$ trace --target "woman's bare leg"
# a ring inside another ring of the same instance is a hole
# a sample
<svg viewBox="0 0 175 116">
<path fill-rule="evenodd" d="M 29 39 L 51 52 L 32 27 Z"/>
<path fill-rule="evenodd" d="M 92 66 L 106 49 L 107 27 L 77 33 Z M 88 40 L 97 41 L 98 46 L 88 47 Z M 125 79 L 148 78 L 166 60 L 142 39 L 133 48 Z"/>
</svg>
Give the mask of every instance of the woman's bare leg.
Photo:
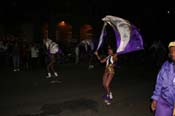
<svg viewBox="0 0 175 116">
<path fill-rule="evenodd" d="M 103 76 L 103 86 L 105 90 L 106 94 L 107 94 L 106 82 L 108 77 L 108 73 L 106 71 Z"/>
<path fill-rule="evenodd" d="M 105 86 L 108 96 L 110 93 L 110 85 L 112 80 L 114 76 L 114 74 L 113 73 L 109 73 L 106 80 L 105 81 Z"/>
<path fill-rule="evenodd" d="M 105 89 L 105 85 L 108 75 L 108 73 L 105 72 L 103 75 L 103 86 Z"/>
<path fill-rule="evenodd" d="M 51 75 L 53 68 L 53 64 L 54 60 L 52 55 L 50 56 L 51 60 L 49 64 L 47 66 L 48 75 L 47 78 L 50 78 L 51 76 Z"/>
<path fill-rule="evenodd" d="M 51 69 L 55 76 L 56 77 L 58 77 L 58 74 L 55 69 L 56 62 L 56 58 L 55 57 L 57 56 L 53 55 L 52 56 L 52 62 Z"/>
<path fill-rule="evenodd" d="M 55 72 L 55 66 L 54 65 L 56 64 L 52 63 L 50 69 L 51 67 L 51 71 L 54 72 Z"/>
</svg>

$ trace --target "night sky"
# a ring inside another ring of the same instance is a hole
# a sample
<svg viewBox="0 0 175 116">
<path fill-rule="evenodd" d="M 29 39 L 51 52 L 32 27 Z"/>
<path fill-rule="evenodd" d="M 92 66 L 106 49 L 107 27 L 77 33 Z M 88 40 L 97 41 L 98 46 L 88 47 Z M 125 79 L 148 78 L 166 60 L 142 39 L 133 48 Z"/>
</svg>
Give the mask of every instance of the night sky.
<svg viewBox="0 0 175 116">
<path fill-rule="evenodd" d="M 38 20 L 49 20 L 50 17 L 64 17 L 64 20 L 68 20 L 72 23 L 73 21 L 73 25 L 80 25 L 84 23 L 88 23 L 94 25 L 94 26 L 98 26 L 102 24 L 101 18 L 102 18 L 106 15 L 112 15 L 124 18 L 128 20 L 139 28 L 145 37 L 158 38 L 168 38 L 172 40 L 175 38 L 174 29 L 173 31 L 175 25 L 174 21 L 175 17 L 175 9 L 164 6 L 159 6 L 155 7 L 155 5 L 150 6 L 140 6 L 134 3 L 129 5 L 129 7 L 122 3 L 115 4 L 117 3 L 110 1 L 112 0 L 104 1 L 100 1 L 90 0 L 86 1 L 62 0 L 64 1 L 56 0 L 45 1 L 35 0 L 36 1 L 30 0 L 17 1 L 11 0 L 7 0 L 5 1 L 1 1 L 0 5 L 0 9 L 1 23 L 10 24 L 8 23 L 15 24 L 22 23 L 28 21 L 28 22 L 32 22 Z"/>
<path fill-rule="evenodd" d="M 156 15 L 163 15 L 160 13 L 162 13 L 167 10 L 165 7 L 158 7 L 152 6 L 142 7 L 135 4 L 134 3 L 129 6 L 125 6 L 125 5 L 121 3 L 116 4 L 114 1 L 110 0 L 103 2 L 105 1 L 91 0 L 74 1 L 72 0 L 62 0 L 64 1 L 56 0 L 45 1 L 37 0 L 36 1 L 30 0 L 25 0 L 21 1 L 13 0 L 7 0 L 5 1 L 1 1 L 0 4 L 0 9 L 1 16 L 26 16 L 39 15 L 37 14 L 44 15 L 63 14 L 75 15 L 92 16 L 102 16 L 108 14 L 121 15 L 119 16 L 126 17 L 136 16 L 151 15 L 149 16 Z"/>
</svg>

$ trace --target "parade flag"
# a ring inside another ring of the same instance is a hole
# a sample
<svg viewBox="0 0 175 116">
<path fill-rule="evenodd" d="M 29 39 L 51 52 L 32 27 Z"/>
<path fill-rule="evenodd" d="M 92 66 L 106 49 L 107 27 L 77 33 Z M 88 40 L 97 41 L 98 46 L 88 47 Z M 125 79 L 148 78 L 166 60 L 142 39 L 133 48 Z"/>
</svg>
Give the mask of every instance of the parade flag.
<svg viewBox="0 0 175 116">
<path fill-rule="evenodd" d="M 142 50 L 144 49 L 143 44 L 142 36 L 141 35 L 135 26 L 133 25 L 128 21 L 124 19 L 117 17 L 108 15 L 101 20 L 105 22 L 104 23 L 101 33 L 99 41 L 97 48 L 98 51 L 100 47 L 101 47 L 104 39 L 104 36 L 106 32 L 106 26 L 109 25 L 113 28 L 115 34 L 116 42 L 116 53 L 119 54 L 123 54 L 135 51 Z"/>
</svg>

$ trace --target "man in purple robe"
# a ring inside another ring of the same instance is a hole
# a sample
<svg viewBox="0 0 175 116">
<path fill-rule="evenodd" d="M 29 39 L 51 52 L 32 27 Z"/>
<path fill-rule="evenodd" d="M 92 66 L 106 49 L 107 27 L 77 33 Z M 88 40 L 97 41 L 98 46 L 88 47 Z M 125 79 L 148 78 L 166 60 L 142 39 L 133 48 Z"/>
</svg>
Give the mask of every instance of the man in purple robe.
<svg viewBox="0 0 175 116">
<path fill-rule="evenodd" d="M 153 91 L 153 96 L 151 97 L 153 101 L 152 102 L 151 107 L 152 111 L 155 111 L 155 116 L 175 116 L 175 40 L 174 42 L 170 42 L 169 47 L 168 45 L 169 51 L 169 59 L 171 60 L 166 61 L 162 66 L 161 70 L 160 71 L 157 78 L 157 81 L 154 92 Z"/>
</svg>

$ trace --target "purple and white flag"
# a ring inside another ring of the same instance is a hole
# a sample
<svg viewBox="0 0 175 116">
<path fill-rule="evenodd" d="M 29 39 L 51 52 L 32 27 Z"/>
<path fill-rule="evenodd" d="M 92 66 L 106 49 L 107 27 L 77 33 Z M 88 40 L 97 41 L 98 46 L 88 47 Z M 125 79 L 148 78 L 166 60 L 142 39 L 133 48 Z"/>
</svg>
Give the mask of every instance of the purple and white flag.
<svg viewBox="0 0 175 116">
<path fill-rule="evenodd" d="M 143 45 L 143 41 L 141 36 L 137 29 L 134 25 L 130 24 L 130 22 L 121 18 L 113 16 L 108 15 L 102 19 L 104 22 L 103 29 L 102 27 L 101 35 L 99 41 L 99 43 L 97 49 L 98 50 L 101 46 L 103 42 L 104 37 L 105 29 L 108 23 L 111 27 L 112 27 L 115 33 L 116 41 L 116 49 L 117 47 L 116 53 L 119 54 L 123 54 L 135 51 L 142 50 L 144 49 Z"/>
</svg>

